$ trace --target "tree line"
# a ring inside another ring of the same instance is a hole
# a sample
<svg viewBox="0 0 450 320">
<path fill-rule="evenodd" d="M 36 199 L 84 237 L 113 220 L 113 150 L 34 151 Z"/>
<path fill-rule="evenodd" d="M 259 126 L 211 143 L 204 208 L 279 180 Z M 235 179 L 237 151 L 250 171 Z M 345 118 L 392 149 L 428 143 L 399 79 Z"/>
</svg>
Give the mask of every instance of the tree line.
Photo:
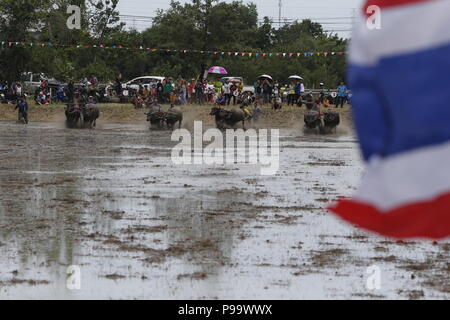
<svg viewBox="0 0 450 320">
<path fill-rule="evenodd" d="M 158 10 L 151 27 L 143 31 L 127 30 L 121 21 L 117 7 L 119 0 L 0 0 L 0 41 L 11 42 L 48 42 L 71 46 L 66 48 L 54 48 L 46 46 L 9 47 L 3 46 L 0 50 L 2 65 L 0 69 L 0 81 L 15 81 L 24 72 L 44 73 L 63 81 L 76 80 L 94 73 L 101 82 L 111 81 L 120 72 L 126 80 L 145 75 L 180 76 L 187 79 L 198 77 L 202 71 L 213 65 L 224 66 L 232 75 L 244 77 L 249 84 L 260 74 L 269 74 L 282 83 L 286 82 L 289 75 L 298 74 L 305 78 L 306 85 L 312 87 L 323 81 L 327 87 L 333 87 L 344 78 L 345 66 L 345 56 L 277 57 L 249 57 L 160 51 L 156 52 L 133 50 L 107 50 L 95 48 L 84 48 L 83 45 L 117 45 L 178 50 L 193 50 L 237 52 L 310 52 L 314 51 L 329 52 L 345 51 L 347 40 L 325 32 L 321 25 L 310 20 L 297 21 L 276 29 L 268 16 L 260 23 L 256 4 L 239 1 L 227 3 L 216 0 L 195 0 L 182 4 L 173 0 L 167 10 Z M 67 9 L 68 5 L 78 5 L 81 10 L 81 29 L 70 30 L 66 23 L 68 18 Z M 81 44 L 81 48 L 73 47 Z"/>
</svg>

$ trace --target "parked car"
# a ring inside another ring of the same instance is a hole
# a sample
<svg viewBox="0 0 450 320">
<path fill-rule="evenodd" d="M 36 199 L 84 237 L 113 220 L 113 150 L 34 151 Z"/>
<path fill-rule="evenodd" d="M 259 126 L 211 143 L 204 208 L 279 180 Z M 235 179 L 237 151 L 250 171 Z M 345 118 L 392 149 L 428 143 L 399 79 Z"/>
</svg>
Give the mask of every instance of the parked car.
<svg viewBox="0 0 450 320">
<path fill-rule="evenodd" d="M 149 88 L 153 85 L 157 83 L 158 81 L 162 81 L 166 78 L 165 77 L 155 76 L 142 76 L 144 77 L 139 77 L 132 80 L 122 85 L 124 89 L 128 89 L 139 90 L 140 86 L 146 87 Z"/>
<path fill-rule="evenodd" d="M 28 72 L 22 74 L 22 78 L 23 88 L 24 93 L 31 95 L 34 95 L 37 88 L 39 88 L 43 80 L 47 80 L 48 83 L 50 88 L 53 89 L 57 88 L 61 86 L 65 86 L 66 84 L 59 81 L 53 78 L 51 78 L 41 73 L 36 73 Z"/>
</svg>

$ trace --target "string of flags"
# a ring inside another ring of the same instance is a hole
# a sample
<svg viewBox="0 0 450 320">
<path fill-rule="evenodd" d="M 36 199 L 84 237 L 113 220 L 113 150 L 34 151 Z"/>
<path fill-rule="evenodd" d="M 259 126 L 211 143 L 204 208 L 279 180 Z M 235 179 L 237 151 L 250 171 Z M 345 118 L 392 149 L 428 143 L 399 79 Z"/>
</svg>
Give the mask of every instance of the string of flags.
<svg viewBox="0 0 450 320">
<path fill-rule="evenodd" d="M 110 49 L 133 50 L 145 51 L 155 53 L 177 53 L 188 54 L 192 53 L 201 54 L 217 55 L 233 57 L 282 57 L 284 58 L 321 56 L 325 57 L 334 56 L 340 56 L 345 55 L 345 52 L 340 51 L 320 52 L 272 52 L 268 53 L 262 52 L 221 51 L 203 50 L 184 50 L 172 49 L 148 48 L 141 46 L 104 45 L 103 44 L 97 45 L 63 45 L 50 42 L 41 42 L 37 43 L 29 42 L 15 42 L 1 41 L 1 47 L 42 47 L 65 48 L 89 48 Z"/>
</svg>

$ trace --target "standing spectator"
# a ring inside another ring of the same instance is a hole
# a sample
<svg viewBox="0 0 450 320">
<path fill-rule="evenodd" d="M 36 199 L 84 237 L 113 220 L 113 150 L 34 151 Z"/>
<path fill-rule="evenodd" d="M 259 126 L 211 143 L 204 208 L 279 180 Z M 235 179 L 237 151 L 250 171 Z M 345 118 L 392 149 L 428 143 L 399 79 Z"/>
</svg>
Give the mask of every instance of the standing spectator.
<svg viewBox="0 0 450 320">
<path fill-rule="evenodd" d="M 64 90 L 64 87 L 59 87 L 57 90 L 56 97 L 54 98 L 60 102 L 65 102 L 66 98 Z"/>
<path fill-rule="evenodd" d="M 269 103 L 269 94 L 270 88 L 269 90 L 270 85 L 269 81 L 267 79 L 263 81 L 262 87 L 263 103 L 265 104 Z"/>
<path fill-rule="evenodd" d="M 67 94 L 66 92 L 67 98 L 69 103 L 72 103 L 74 100 L 74 93 L 75 91 L 74 84 L 73 80 L 70 80 L 68 85 L 67 88 Z"/>
<path fill-rule="evenodd" d="M 295 90 L 295 103 L 299 104 L 302 100 L 301 98 L 305 90 L 304 85 L 304 84 L 300 81 L 296 83 Z M 301 106 L 301 105 L 302 104 L 298 105 Z"/>
<path fill-rule="evenodd" d="M 22 86 L 20 82 L 17 82 L 16 85 L 15 92 L 17 96 L 22 96 L 23 90 L 22 91 Z"/>
<path fill-rule="evenodd" d="M 16 109 L 18 109 L 18 120 L 20 121 L 22 117 L 27 125 L 28 123 L 28 103 L 26 102 L 26 98 L 22 96 L 20 96 L 18 100 L 18 102 L 15 108 Z"/>
<path fill-rule="evenodd" d="M 337 91 L 336 108 L 339 108 L 339 104 L 340 105 L 342 109 L 344 106 L 344 104 L 347 98 L 347 91 L 348 91 L 347 87 L 344 82 L 341 82 L 337 89 Z"/>
<path fill-rule="evenodd" d="M 222 93 L 225 99 L 225 105 L 229 106 L 231 101 L 231 85 L 228 80 L 226 80 L 223 85 L 222 88 Z"/>
<path fill-rule="evenodd" d="M 286 89 L 286 90 L 288 93 L 288 106 L 290 105 L 294 105 L 296 101 L 297 96 L 296 94 L 296 90 L 295 86 L 291 86 L 289 85 Z"/>
<path fill-rule="evenodd" d="M 164 103 L 170 102 L 170 97 L 174 89 L 174 87 L 171 79 L 168 79 L 164 85 L 163 88 Z"/>
<path fill-rule="evenodd" d="M 159 104 L 162 104 L 163 102 L 163 84 L 159 79 L 156 86 L 157 100 Z"/>
<path fill-rule="evenodd" d="M 122 74 L 118 74 L 120 75 L 117 75 L 115 82 L 116 80 L 116 90 L 117 96 L 123 95 L 122 94 L 123 89 L 122 86 Z"/>
<path fill-rule="evenodd" d="M 239 95 L 239 91 L 237 85 L 235 83 L 231 83 L 230 89 L 231 97 L 232 101 L 233 99 L 233 105 L 236 105 L 237 96 Z"/>
<path fill-rule="evenodd" d="M 325 98 L 324 83 L 320 83 L 319 85 L 320 87 L 319 100 L 322 105 L 325 101 Z"/>
<path fill-rule="evenodd" d="M 180 100 L 181 104 L 185 105 L 187 102 L 187 85 L 185 79 L 181 80 L 179 91 L 180 91 Z"/>
<path fill-rule="evenodd" d="M 203 104 L 203 85 L 200 79 L 199 81 L 197 81 L 194 88 L 195 92 L 196 102 L 198 104 Z"/>
<path fill-rule="evenodd" d="M 258 102 L 259 103 L 261 99 L 262 93 L 262 87 L 261 80 L 257 80 L 259 81 L 255 82 L 254 86 L 256 99 Z"/>
<path fill-rule="evenodd" d="M 194 97 L 195 89 L 195 84 L 196 84 L 194 79 L 191 79 L 191 80 L 188 85 L 188 102 L 192 104 L 193 103 L 195 102 L 195 95 Z"/>
</svg>

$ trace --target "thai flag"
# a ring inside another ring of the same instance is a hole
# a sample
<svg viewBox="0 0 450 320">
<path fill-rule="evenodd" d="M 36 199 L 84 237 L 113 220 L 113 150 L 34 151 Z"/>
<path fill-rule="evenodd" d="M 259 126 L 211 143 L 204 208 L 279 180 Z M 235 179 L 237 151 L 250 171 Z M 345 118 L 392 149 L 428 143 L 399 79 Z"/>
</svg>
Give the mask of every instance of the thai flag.
<svg viewBox="0 0 450 320">
<path fill-rule="evenodd" d="M 365 7 L 377 4 L 381 9 L 381 29 L 370 30 L 366 23 L 366 9 L 362 12 L 351 42 L 349 51 L 349 83 L 354 92 L 353 101 L 355 123 L 367 169 L 358 193 L 352 199 L 338 202 L 331 210 L 342 218 L 362 228 L 387 236 L 400 239 L 415 238 L 441 239 L 450 236 L 450 0 L 368 0 Z"/>
</svg>

